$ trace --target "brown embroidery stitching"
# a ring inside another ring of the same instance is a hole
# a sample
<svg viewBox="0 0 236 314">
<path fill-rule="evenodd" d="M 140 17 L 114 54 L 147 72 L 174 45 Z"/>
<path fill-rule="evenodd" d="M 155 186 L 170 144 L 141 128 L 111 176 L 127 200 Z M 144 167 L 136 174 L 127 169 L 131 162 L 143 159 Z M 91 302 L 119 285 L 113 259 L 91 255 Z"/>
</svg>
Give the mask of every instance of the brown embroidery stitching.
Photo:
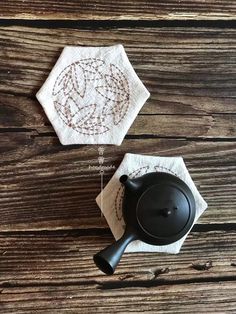
<svg viewBox="0 0 236 314">
<path fill-rule="evenodd" d="M 105 76 L 105 80 L 106 84 L 101 86 L 96 87 L 96 89 L 107 101 L 106 105 L 103 109 L 103 114 L 113 114 L 113 123 L 117 126 L 127 113 L 129 105 L 130 97 L 130 93 L 129 86 L 128 82 L 126 78 L 119 68 L 113 64 L 110 64 L 110 74 Z M 115 99 L 114 97 L 115 94 Z"/>
<path fill-rule="evenodd" d="M 164 166 L 157 166 L 159 165 L 155 166 L 154 168 L 156 171 L 157 172 L 166 172 L 174 175 L 180 178 L 180 176 L 175 172 Z"/>
<path fill-rule="evenodd" d="M 126 115 L 130 104 L 130 90 L 128 80 L 120 69 L 115 64 L 110 64 L 108 68 L 103 60 L 95 58 L 88 58 L 79 60 L 65 67 L 58 76 L 53 87 L 52 91 L 54 106 L 60 117 L 67 126 L 80 133 L 88 135 L 96 135 L 105 133 L 110 130 L 112 124 L 118 125 Z M 86 96 L 93 88 L 100 97 L 100 101 L 89 105 L 86 101 Z"/>
</svg>

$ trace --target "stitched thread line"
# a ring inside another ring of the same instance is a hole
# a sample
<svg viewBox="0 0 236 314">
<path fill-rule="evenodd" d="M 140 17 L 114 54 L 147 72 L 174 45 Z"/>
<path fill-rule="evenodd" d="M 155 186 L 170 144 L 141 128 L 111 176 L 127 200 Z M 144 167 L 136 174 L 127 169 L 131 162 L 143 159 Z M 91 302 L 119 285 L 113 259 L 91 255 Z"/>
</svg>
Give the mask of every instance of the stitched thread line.
<svg viewBox="0 0 236 314">
<path fill-rule="evenodd" d="M 129 108 L 130 102 L 130 90 L 128 81 L 124 74 L 116 65 L 112 64 L 109 65 L 109 74 L 102 74 L 102 70 L 104 71 L 105 62 L 103 60 L 96 58 L 87 58 L 74 62 L 63 69 L 56 79 L 53 89 L 52 94 L 54 98 L 54 106 L 59 115 L 59 116 L 66 125 L 76 131 L 85 135 L 94 135 L 103 134 L 110 130 L 111 124 L 118 125 L 125 117 Z M 83 100 L 89 91 L 88 90 L 88 81 L 100 82 L 100 84 L 95 86 L 95 91 L 107 101 L 100 104 L 96 103 L 89 105 L 79 107 L 78 100 L 78 95 Z M 112 115 L 113 115 L 112 120 L 107 118 Z M 78 77 L 79 71 L 82 79 Z"/>
</svg>

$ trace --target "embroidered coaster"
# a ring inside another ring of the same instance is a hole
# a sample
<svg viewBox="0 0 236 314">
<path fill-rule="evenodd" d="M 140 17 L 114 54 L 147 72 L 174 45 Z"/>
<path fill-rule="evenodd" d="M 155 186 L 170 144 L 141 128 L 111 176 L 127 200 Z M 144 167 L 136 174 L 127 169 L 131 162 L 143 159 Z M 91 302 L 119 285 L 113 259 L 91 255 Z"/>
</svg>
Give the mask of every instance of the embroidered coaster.
<svg viewBox="0 0 236 314">
<path fill-rule="evenodd" d="M 62 144 L 66 145 L 71 144 L 111 144 L 120 145 L 127 132 L 144 103 L 150 95 L 145 87 L 138 77 L 129 61 L 122 44 L 108 47 L 76 47 L 68 46 L 64 48 L 62 53 L 46 81 L 39 91 L 36 96 L 43 108 L 54 128 Z"/>
<path fill-rule="evenodd" d="M 122 202 L 124 193 L 124 189 L 119 180 L 121 175 L 126 174 L 131 178 L 138 177 L 147 173 L 156 171 L 159 172 L 166 172 L 177 176 L 187 184 L 191 190 L 194 196 L 196 204 L 196 214 L 194 224 L 200 216 L 207 208 L 207 204 L 198 191 L 186 167 L 182 157 L 161 157 L 131 154 L 125 154 L 124 158 L 119 167 L 111 179 L 101 193 L 97 196 L 96 201 L 107 221 L 116 240 L 120 238 L 123 234 L 125 226 L 122 214 Z M 138 240 L 133 242 L 128 245 L 125 252 L 135 252 L 139 251 L 154 252 L 161 252 L 178 254 L 187 234 L 183 238 L 169 245 L 157 246 L 150 245 Z"/>
</svg>

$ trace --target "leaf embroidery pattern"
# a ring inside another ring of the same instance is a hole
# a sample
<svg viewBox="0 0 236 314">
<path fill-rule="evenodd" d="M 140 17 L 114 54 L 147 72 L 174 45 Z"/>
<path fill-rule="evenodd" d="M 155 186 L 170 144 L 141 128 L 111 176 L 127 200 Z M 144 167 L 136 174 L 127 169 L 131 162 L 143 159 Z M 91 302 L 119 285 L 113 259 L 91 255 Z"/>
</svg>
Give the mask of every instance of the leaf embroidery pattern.
<svg viewBox="0 0 236 314">
<path fill-rule="evenodd" d="M 61 119 L 67 126 L 80 133 L 90 135 L 103 134 L 110 130 L 112 124 L 118 125 L 127 113 L 130 103 L 130 96 L 129 83 L 122 71 L 118 67 L 113 64 L 106 65 L 104 60 L 93 58 L 89 58 L 79 60 L 65 67 L 58 76 L 55 82 L 52 93 L 54 106 Z M 95 93 L 95 99 L 90 99 L 91 94 Z"/>
<path fill-rule="evenodd" d="M 110 73 L 105 76 L 105 84 L 96 87 L 96 89 L 106 100 L 106 105 L 104 106 L 103 113 L 106 114 L 113 114 L 113 121 L 115 125 L 119 124 L 119 123 L 123 118 L 126 114 L 129 107 L 130 99 L 130 95 L 129 84 L 125 76 L 119 68 L 113 64 L 110 64 Z"/>
</svg>

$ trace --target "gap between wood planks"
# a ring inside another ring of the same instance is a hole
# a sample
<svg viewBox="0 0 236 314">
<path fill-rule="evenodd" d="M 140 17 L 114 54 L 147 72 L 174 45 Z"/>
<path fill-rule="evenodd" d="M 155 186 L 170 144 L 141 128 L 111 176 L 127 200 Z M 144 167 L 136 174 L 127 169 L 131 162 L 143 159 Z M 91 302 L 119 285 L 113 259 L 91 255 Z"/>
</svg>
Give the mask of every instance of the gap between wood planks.
<svg viewBox="0 0 236 314">
<path fill-rule="evenodd" d="M 162 28 L 168 27 L 197 28 L 236 28 L 236 20 L 154 20 L 150 21 L 138 20 L 81 20 L 43 20 L 37 19 L 31 20 L 23 19 L 0 19 L 0 26 L 21 26 L 37 28 L 69 28 L 92 29 L 105 29 L 128 28 L 139 28 L 143 27 L 148 28 L 148 27 L 153 28 L 153 27 Z"/>
<path fill-rule="evenodd" d="M 79 237 L 84 236 L 111 235 L 111 230 L 108 228 L 89 228 L 85 229 L 83 228 L 77 229 L 63 229 L 53 230 L 49 229 L 31 230 L 8 231 L 0 231 L 0 236 L 4 236 L 31 235 L 45 235 L 62 236 Z M 221 231 L 236 231 L 236 223 L 214 223 L 210 224 L 195 224 L 192 229 L 191 232 L 198 232 Z"/>
<path fill-rule="evenodd" d="M 157 286 L 170 285 L 179 285 L 197 283 L 201 283 L 225 281 L 235 281 L 235 277 L 233 276 L 222 276 L 224 277 L 216 278 L 207 277 L 201 278 L 194 278 L 194 280 L 190 279 L 179 279 L 175 280 L 161 279 L 160 278 L 148 281 L 129 281 L 131 282 L 118 281 L 114 282 L 110 281 L 102 282 L 104 283 L 99 283 L 98 289 L 107 290 L 115 289 L 119 289 L 131 287 L 143 287 L 148 288 Z"/>
<path fill-rule="evenodd" d="M 236 141 L 236 137 L 230 137 L 232 138 L 224 137 L 214 137 L 210 138 L 206 137 L 198 137 L 170 136 L 161 136 L 153 134 L 141 134 L 137 135 L 127 134 L 124 139 L 128 140 L 137 139 L 163 139 L 176 140 L 183 141 L 204 142 L 234 142 Z M 0 128 L 0 134 L 3 133 L 32 133 L 31 138 L 40 137 L 48 137 L 57 138 L 57 136 L 55 132 L 54 131 L 50 132 L 40 132 L 39 130 L 31 128 L 20 128 L 11 127 L 13 128 L 6 127 L 8 128 Z M 66 147 L 67 149 L 75 147 L 75 148 L 82 145 L 83 144 L 75 144 L 71 145 L 67 145 Z M 84 143 L 83 146 L 85 145 Z"/>
<path fill-rule="evenodd" d="M 5 282 L 0 285 L 0 289 L 8 288 L 27 287 L 56 287 L 83 286 L 86 284 L 87 286 L 91 285 L 93 286 L 95 285 L 97 289 L 102 290 L 121 289 L 125 288 L 138 287 L 149 288 L 159 286 L 176 285 L 193 284 L 198 283 L 231 282 L 235 282 L 235 276 L 222 276 L 224 277 L 215 278 L 209 277 L 189 279 L 179 279 L 175 280 L 161 279 L 160 278 L 152 280 L 147 281 L 147 280 L 123 281 L 117 281 L 107 280 L 103 282 L 95 280 L 87 280 L 85 281 L 81 280 L 73 282 L 69 282 L 57 283 L 56 282 L 52 283 L 48 282 L 44 283 L 18 284 L 13 284 L 9 282 Z M 0 290 L 0 293 L 4 290 Z"/>
</svg>

